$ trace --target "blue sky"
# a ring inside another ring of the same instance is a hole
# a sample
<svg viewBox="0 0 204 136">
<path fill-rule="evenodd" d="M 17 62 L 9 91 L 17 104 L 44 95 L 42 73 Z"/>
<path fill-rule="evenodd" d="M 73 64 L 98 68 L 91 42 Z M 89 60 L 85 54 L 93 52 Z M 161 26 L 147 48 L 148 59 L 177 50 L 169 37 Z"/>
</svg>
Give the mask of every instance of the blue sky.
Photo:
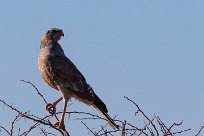
<svg viewBox="0 0 204 136">
<path fill-rule="evenodd" d="M 204 86 L 204 56 L 203 52 L 204 48 L 204 8 L 203 10 L 204 1 L 200 0 L 173 0 L 169 1 L 159 0 L 154 1 L 136 0 L 123 1 L 121 0 L 106 0 L 100 1 L 92 0 L 82 1 L 84 0 L 50 1 L 30 1 L 22 0 L 20 1 L 2 1 L 0 7 L 0 26 L 1 30 L 0 37 L 0 59 L 1 65 L 0 72 L 1 92 L 0 99 L 6 100 L 7 102 L 24 111 L 30 110 L 32 114 L 38 114 L 43 115 L 47 113 L 43 110 L 44 105 L 31 87 L 19 81 L 20 79 L 28 80 L 36 85 L 50 102 L 58 98 L 60 94 L 52 89 L 42 80 L 38 70 L 37 58 L 39 51 L 40 40 L 45 31 L 52 27 L 57 27 L 63 29 L 65 35 L 60 42 L 66 54 L 75 64 L 83 74 L 96 92 L 106 104 L 109 110 L 111 116 L 118 115 L 118 119 L 135 122 L 129 114 L 134 114 L 134 109 L 122 96 L 127 96 L 137 103 L 149 117 L 153 117 L 154 114 L 159 115 L 163 121 L 169 124 L 183 120 L 183 124 L 182 128 L 193 128 L 189 135 L 195 134 L 204 122 L 204 110 L 203 106 Z M 87 135 L 88 132 L 80 122 L 77 123 L 71 118 L 66 122 L 71 134 L 76 135 L 82 134 Z M 16 117 L 7 109 L 2 109 L 3 105 L 0 105 L 0 124 L 10 128 L 9 121 Z M 68 110 L 72 110 L 87 111 L 98 115 L 96 110 L 72 100 L 73 104 Z M 72 128 L 71 122 L 82 128 L 81 133 Z M 58 106 L 61 108 L 62 104 Z"/>
</svg>

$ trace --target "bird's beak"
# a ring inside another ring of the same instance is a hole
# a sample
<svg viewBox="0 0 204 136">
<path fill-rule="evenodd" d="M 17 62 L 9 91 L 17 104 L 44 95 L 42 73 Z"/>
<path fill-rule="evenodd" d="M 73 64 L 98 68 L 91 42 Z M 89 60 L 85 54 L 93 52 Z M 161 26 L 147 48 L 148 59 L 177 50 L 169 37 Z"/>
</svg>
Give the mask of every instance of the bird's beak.
<svg viewBox="0 0 204 136">
<path fill-rule="evenodd" d="M 62 31 L 61 36 L 65 37 L 64 36 L 64 33 Z"/>
</svg>

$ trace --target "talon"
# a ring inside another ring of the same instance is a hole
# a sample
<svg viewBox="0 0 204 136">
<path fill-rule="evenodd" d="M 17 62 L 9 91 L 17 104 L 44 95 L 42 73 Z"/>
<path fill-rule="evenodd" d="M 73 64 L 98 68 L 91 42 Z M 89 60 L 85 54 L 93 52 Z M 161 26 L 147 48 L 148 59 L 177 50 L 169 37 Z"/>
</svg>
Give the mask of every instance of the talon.
<svg viewBox="0 0 204 136">
<path fill-rule="evenodd" d="M 54 115 L 56 113 L 56 109 L 55 105 L 49 103 L 49 104 L 46 105 L 46 109 L 50 114 Z"/>
<path fill-rule="evenodd" d="M 47 108 L 53 104 L 48 103 L 47 105 L 46 103 L 46 110 L 47 110 L 49 109 Z"/>
<path fill-rule="evenodd" d="M 53 125 L 56 127 L 65 131 L 65 127 L 64 123 L 57 122 Z"/>
<path fill-rule="evenodd" d="M 60 126 L 59 125 L 59 122 L 57 122 L 53 125 L 56 127 Z"/>
</svg>

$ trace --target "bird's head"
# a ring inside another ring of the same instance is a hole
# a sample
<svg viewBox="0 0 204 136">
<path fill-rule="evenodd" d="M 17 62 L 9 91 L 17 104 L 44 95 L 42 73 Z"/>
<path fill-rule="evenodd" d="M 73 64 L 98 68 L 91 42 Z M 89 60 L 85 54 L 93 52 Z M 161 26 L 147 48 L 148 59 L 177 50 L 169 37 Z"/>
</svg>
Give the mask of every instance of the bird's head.
<svg viewBox="0 0 204 136">
<path fill-rule="evenodd" d="M 50 29 L 44 34 L 42 39 L 41 42 L 42 44 L 46 43 L 46 41 L 50 40 L 54 42 L 58 42 L 61 38 L 61 36 L 64 36 L 64 34 L 62 30 L 58 28 L 52 28 Z"/>
</svg>

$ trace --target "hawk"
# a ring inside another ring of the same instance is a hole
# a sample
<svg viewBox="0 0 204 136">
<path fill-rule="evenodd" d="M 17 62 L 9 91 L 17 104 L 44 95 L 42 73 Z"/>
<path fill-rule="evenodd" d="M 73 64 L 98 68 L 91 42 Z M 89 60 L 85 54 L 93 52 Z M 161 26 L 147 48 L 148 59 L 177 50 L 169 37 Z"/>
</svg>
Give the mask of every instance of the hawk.
<svg viewBox="0 0 204 136">
<path fill-rule="evenodd" d="M 47 105 L 46 108 L 50 113 L 55 114 L 56 110 L 56 106 L 58 102 L 60 102 L 63 98 L 64 104 L 62 114 L 60 120 L 57 124 L 58 129 L 65 129 L 64 120 L 66 110 L 68 102 L 71 98 L 74 98 L 90 106 L 92 106 L 96 108 L 103 116 L 105 120 L 107 120 L 111 127 L 116 128 L 118 128 L 118 125 L 116 125 L 112 118 L 107 114 L 108 111 L 105 104 L 104 103 L 95 93 L 91 86 L 87 83 L 85 78 L 82 74 L 77 68 L 71 61 L 70 59 L 66 57 L 62 48 L 58 42 L 64 34 L 62 30 L 57 28 L 53 28 L 49 30 L 43 35 L 41 42 L 39 58 L 38 59 L 39 69 L 42 77 L 48 85 L 57 90 L 62 94 L 62 97 L 61 97 L 52 103 Z"/>
</svg>

